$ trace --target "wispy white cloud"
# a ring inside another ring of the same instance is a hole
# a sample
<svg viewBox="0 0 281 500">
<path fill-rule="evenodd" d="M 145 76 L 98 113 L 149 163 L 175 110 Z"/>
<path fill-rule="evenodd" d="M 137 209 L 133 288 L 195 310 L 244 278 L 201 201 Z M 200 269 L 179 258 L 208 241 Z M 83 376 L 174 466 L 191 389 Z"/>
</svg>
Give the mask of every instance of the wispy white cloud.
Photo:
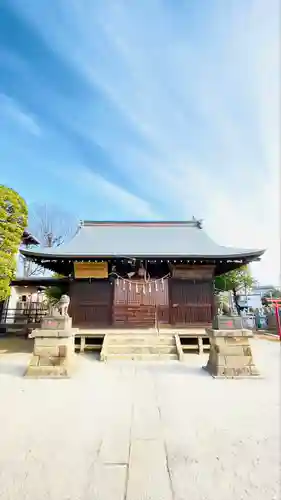
<svg viewBox="0 0 281 500">
<path fill-rule="evenodd" d="M 187 217 L 194 214 L 205 218 L 207 230 L 219 243 L 239 247 L 267 247 L 268 251 L 261 264 L 254 266 L 255 272 L 262 282 L 277 281 L 280 270 L 279 162 L 280 158 L 279 142 L 280 126 L 279 77 L 280 9 L 279 0 L 247 2 L 240 0 L 234 3 L 217 0 L 208 4 L 207 12 L 201 12 L 194 22 L 189 20 L 192 1 L 168 10 L 167 2 L 159 0 L 128 3 L 124 1 L 94 3 L 72 0 L 57 2 L 56 9 L 44 8 L 35 1 L 27 0 L 23 4 L 14 0 L 18 8 L 57 53 L 74 67 L 76 71 L 116 107 L 139 134 L 145 138 L 149 146 L 146 150 L 130 144 L 124 136 L 122 141 L 115 141 L 110 115 L 102 117 L 102 123 L 95 119 L 95 104 L 91 102 L 76 119 L 73 125 L 112 154 L 120 169 L 132 180 L 138 179 L 138 185 L 143 197 L 158 199 L 177 208 L 178 214 Z M 98 186 L 110 195 L 116 196 L 116 203 L 130 208 L 139 203 L 139 216 L 149 217 L 153 210 L 148 202 L 138 199 L 123 187 L 117 187 L 86 169 L 83 175 L 88 181 L 84 186 Z"/>
<path fill-rule="evenodd" d="M 34 135 L 39 136 L 41 132 L 40 126 L 34 116 L 22 109 L 21 105 L 14 99 L 4 94 L 0 93 L 0 106 L 1 120 L 4 124 L 10 121 L 14 122 L 15 124 L 29 133 Z"/>
<path fill-rule="evenodd" d="M 130 206 L 130 219 L 135 217 L 145 219 L 159 219 L 159 215 L 155 212 L 149 203 L 139 197 L 134 195 L 124 188 L 122 188 L 115 184 L 108 181 L 100 175 L 95 173 L 88 168 L 80 165 L 81 166 L 75 168 L 69 167 L 66 169 L 56 169 L 56 175 L 60 178 L 64 179 L 66 183 L 70 182 L 74 184 L 78 190 L 91 196 L 96 200 L 94 201 L 100 203 L 105 207 L 110 203 L 118 206 L 120 211 L 124 209 L 127 211 Z M 95 214 L 91 214 L 92 218 L 95 218 Z"/>
</svg>

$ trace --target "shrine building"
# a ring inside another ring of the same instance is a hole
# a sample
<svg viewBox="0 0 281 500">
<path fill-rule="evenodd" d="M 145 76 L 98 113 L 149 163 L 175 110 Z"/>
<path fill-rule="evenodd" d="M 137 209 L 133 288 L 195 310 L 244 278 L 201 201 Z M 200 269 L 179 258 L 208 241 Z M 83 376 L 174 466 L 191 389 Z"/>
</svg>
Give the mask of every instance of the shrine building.
<svg viewBox="0 0 281 500">
<path fill-rule="evenodd" d="M 73 326 L 80 328 L 175 328 L 200 326 L 204 327 L 211 324 L 214 313 L 214 278 L 229 271 L 259 260 L 265 250 L 235 248 L 221 246 L 212 241 L 202 227 L 202 222 L 195 219 L 185 222 L 104 222 L 84 221 L 71 242 L 56 248 L 44 248 L 22 249 L 21 253 L 36 263 L 67 278 L 68 293 L 71 300 L 69 313 L 72 318 Z"/>
</svg>

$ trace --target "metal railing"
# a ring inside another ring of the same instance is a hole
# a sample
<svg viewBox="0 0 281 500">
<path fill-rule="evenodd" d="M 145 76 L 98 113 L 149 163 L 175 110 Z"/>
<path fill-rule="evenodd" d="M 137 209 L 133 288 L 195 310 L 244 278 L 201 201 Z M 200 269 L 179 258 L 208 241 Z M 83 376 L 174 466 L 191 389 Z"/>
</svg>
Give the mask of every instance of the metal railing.
<svg viewBox="0 0 281 500">
<path fill-rule="evenodd" d="M 43 317 L 47 314 L 48 310 L 47 306 L 42 304 L 31 304 L 33 303 L 27 305 L 27 306 L 23 308 L 18 308 L 20 307 L 15 308 L 3 307 L 0 319 L 0 324 L 12 325 L 16 325 L 32 323 L 40 323 Z"/>
</svg>

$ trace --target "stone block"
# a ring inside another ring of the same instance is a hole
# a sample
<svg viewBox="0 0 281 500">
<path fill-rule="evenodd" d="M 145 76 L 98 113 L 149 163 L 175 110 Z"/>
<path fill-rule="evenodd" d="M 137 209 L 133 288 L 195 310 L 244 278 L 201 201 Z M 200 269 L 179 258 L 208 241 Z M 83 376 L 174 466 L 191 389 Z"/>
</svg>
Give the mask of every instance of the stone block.
<svg viewBox="0 0 281 500">
<path fill-rule="evenodd" d="M 69 350 L 67 345 L 60 345 L 58 348 L 60 358 L 61 357 L 67 357 L 68 352 Z"/>
<path fill-rule="evenodd" d="M 70 337 L 66 338 L 60 337 L 44 337 L 40 338 L 36 338 L 35 341 L 35 346 L 38 347 L 50 347 L 63 345 L 67 345 L 71 347 L 74 345 L 74 338 Z"/>
<path fill-rule="evenodd" d="M 258 376 L 259 372 L 255 366 L 252 355 L 252 351 L 249 342 L 249 330 L 216 330 L 211 329 L 209 333 L 210 341 L 210 349 L 208 362 L 205 368 L 212 375 L 216 377 L 239 377 Z"/>
<path fill-rule="evenodd" d="M 248 366 L 244 366 L 242 367 L 226 367 L 225 371 L 225 375 L 228 377 L 246 377 L 251 376 L 251 368 Z"/>
<path fill-rule="evenodd" d="M 164 443 L 160 440 L 155 440 L 133 440 L 131 446 L 130 461 L 127 490 L 127 500 L 138 500 L 142 499 L 159 500 L 172 500 L 174 497 L 171 487 L 169 476 L 167 472 L 167 457 L 165 451 Z"/>
<path fill-rule="evenodd" d="M 215 353 L 210 356 L 212 365 L 223 366 L 225 365 L 225 356 L 217 353 Z"/>
<path fill-rule="evenodd" d="M 48 367 L 44 366 L 32 367 L 29 366 L 27 370 L 26 375 L 27 377 L 44 378 L 51 378 L 68 377 L 69 375 L 68 371 L 66 368 L 58 367 L 54 367 L 52 366 Z"/>
<path fill-rule="evenodd" d="M 35 338 L 34 345 L 34 352 L 30 363 L 25 376 L 60 378 L 58 377 L 67 377 L 71 374 L 74 357 L 75 341 L 74 337 L 79 329 L 72 329 L 72 323 L 71 318 L 63 317 L 48 317 L 43 320 L 42 324 L 46 328 L 37 329 L 33 331 L 31 336 Z"/>
<path fill-rule="evenodd" d="M 227 338 L 230 337 L 252 337 L 253 335 L 252 331 L 251 330 L 243 329 L 228 329 L 230 330 L 225 329 L 219 330 L 207 328 L 206 330 L 205 330 L 210 339 L 212 338 L 223 337 Z"/>
<path fill-rule="evenodd" d="M 30 361 L 30 366 L 37 366 L 39 362 L 39 356 L 33 355 L 32 356 L 32 357 Z"/>
<path fill-rule="evenodd" d="M 59 346 L 39 346 L 35 345 L 34 348 L 34 354 L 35 356 L 46 357 L 52 356 L 56 357 L 60 355 L 59 352 Z"/>
<path fill-rule="evenodd" d="M 214 345 L 215 346 L 221 347 L 224 347 L 226 343 L 225 338 L 226 337 L 211 337 L 209 338 L 210 346 Z"/>
<path fill-rule="evenodd" d="M 72 329 L 73 330 L 58 330 L 58 337 L 62 338 L 63 337 L 65 338 L 74 337 L 75 333 L 76 333 L 77 329 L 76 330 Z"/>
<path fill-rule="evenodd" d="M 244 356 L 244 350 L 243 346 L 238 345 L 229 345 L 225 344 L 224 346 L 214 346 L 215 350 L 220 354 L 224 356 Z"/>
<path fill-rule="evenodd" d="M 34 330 L 33 330 L 31 335 L 30 336 L 36 339 L 39 338 L 55 338 L 59 336 L 58 331 L 56 330 L 37 329 L 36 329 Z"/>
<path fill-rule="evenodd" d="M 242 329 L 241 332 L 243 337 L 253 337 L 253 331 L 248 329 Z"/>
<path fill-rule="evenodd" d="M 37 366 L 29 365 L 25 374 L 26 377 L 43 378 L 68 378 L 72 375 L 74 367 L 74 363 L 66 362 L 66 358 L 58 364 L 54 365 L 51 364 L 47 365 L 39 365 Z"/>
<path fill-rule="evenodd" d="M 40 356 L 38 366 L 56 366 L 60 364 L 60 358 L 57 356 Z"/>
<path fill-rule="evenodd" d="M 41 329 L 37 329 L 32 331 L 31 337 L 36 338 L 56 338 L 58 337 L 63 338 L 67 338 L 75 336 L 76 330 L 51 330 Z"/>
<path fill-rule="evenodd" d="M 249 343 L 248 338 L 242 336 L 240 337 L 236 336 L 238 337 L 226 337 L 225 339 L 225 343 L 228 345 L 245 346 L 249 346 Z"/>
<path fill-rule="evenodd" d="M 240 316 L 222 316 L 216 315 L 213 320 L 212 327 L 213 329 L 220 330 L 226 330 L 241 329 L 243 328 L 242 319 Z"/>
<path fill-rule="evenodd" d="M 247 356 L 241 355 L 243 356 L 226 356 L 225 358 L 226 366 L 232 368 L 240 368 L 252 365 L 253 364 L 253 360 L 252 356 Z"/>
<path fill-rule="evenodd" d="M 246 346 L 242 346 L 243 350 L 243 354 L 246 356 L 252 356 L 252 350 L 250 346 L 250 345 Z"/>
<path fill-rule="evenodd" d="M 43 320 L 42 319 L 41 327 L 42 329 L 53 330 L 59 330 L 63 329 L 64 330 L 68 330 L 72 328 L 72 318 L 71 318 L 67 316 L 45 316 Z"/>
</svg>

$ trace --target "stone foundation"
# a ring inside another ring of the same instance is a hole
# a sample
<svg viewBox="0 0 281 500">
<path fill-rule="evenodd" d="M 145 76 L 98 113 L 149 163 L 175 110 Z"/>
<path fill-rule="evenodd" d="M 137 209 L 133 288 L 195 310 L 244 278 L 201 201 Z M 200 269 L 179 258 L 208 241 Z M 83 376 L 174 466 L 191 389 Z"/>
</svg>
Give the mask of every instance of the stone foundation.
<svg viewBox="0 0 281 500">
<path fill-rule="evenodd" d="M 34 330 L 30 335 L 34 340 L 34 348 L 32 357 L 26 372 L 24 376 L 31 377 L 58 378 L 67 378 L 71 376 L 74 367 L 75 351 L 74 339 L 77 329 L 73 329 L 71 318 L 62 316 L 60 317 L 46 317 L 42 322 L 41 328 Z"/>
<path fill-rule="evenodd" d="M 248 339 L 253 336 L 252 331 L 243 329 L 227 330 L 205 329 L 210 341 L 210 350 L 208 363 L 204 368 L 214 377 L 232 378 L 247 377 L 256 377 L 260 375 L 253 361 L 252 350 Z"/>
</svg>

